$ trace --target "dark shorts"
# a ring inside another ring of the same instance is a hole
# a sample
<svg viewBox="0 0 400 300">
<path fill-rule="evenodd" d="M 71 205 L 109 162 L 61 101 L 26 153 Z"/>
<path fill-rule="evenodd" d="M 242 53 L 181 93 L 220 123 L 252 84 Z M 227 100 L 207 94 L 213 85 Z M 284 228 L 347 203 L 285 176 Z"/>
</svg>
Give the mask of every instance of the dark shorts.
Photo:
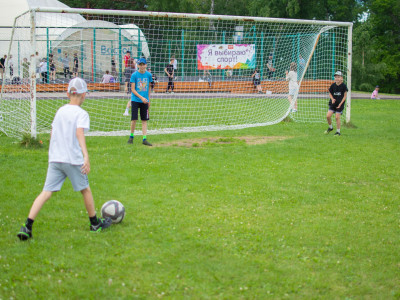
<svg viewBox="0 0 400 300">
<path fill-rule="evenodd" d="M 255 86 L 261 85 L 260 84 L 260 80 L 258 79 L 254 79 L 253 81 Z"/>
<path fill-rule="evenodd" d="M 344 102 L 340 108 L 337 108 L 337 106 L 330 104 L 329 107 L 329 111 L 333 111 L 331 112 L 342 114 L 343 111 L 345 106 L 345 104 Z"/>
<path fill-rule="evenodd" d="M 148 104 L 141 103 L 139 102 L 131 101 L 131 120 L 138 120 L 138 112 L 140 108 L 140 117 L 142 121 L 146 121 L 149 120 L 149 115 Z"/>
</svg>

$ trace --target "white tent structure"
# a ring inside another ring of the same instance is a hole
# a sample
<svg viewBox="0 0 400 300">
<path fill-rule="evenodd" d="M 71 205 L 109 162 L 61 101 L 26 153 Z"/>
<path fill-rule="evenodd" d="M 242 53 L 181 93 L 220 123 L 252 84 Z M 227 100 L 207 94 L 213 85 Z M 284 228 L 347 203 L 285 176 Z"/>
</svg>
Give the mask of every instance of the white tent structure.
<svg viewBox="0 0 400 300">
<path fill-rule="evenodd" d="M 111 59 L 114 55 L 117 70 L 121 70 L 123 57 L 129 49 L 133 57 L 137 58 L 145 55 L 147 59 L 150 55 L 148 45 L 143 33 L 134 23 L 120 26 L 113 23 L 99 20 L 87 21 L 81 14 L 59 13 L 47 13 L 39 12 L 35 13 L 36 39 L 35 51 L 31 46 L 31 15 L 28 11 L 32 9 L 48 7 L 55 8 L 70 8 L 57 0 L 9 0 L 2 8 L 7 12 L 0 20 L 0 58 L 9 53 L 10 39 L 13 38 L 11 50 L 12 60 L 7 62 L 8 79 L 10 77 L 9 64 L 13 63 L 14 75 L 22 76 L 22 69 L 21 65 L 24 58 L 29 59 L 34 52 L 38 52 L 38 56 L 31 60 L 37 63 L 40 58 L 48 58 L 49 54 L 53 54 L 57 72 L 63 71 L 62 59 L 67 52 L 70 59 L 70 67 L 72 72 L 72 65 L 73 55 L 77 53 L 79 60 L 80 72 L 91 75 L 84 75 L 89 80 L 96 81 L 107 70 L 111 70 Z M 19 16 L 15 24 L 17 28 L 12 36 L 14 21 Z"/>
<path fill-rule="evenodd" d="M 48 7 L 69 8 L 66 5 L 56 0 L 13 0 L 6 3 L 2 6 L 5 12 L 0 20 L 0 56 L 2 57 L 8 53 L 14 22 L 16 17 L 21 16 L 16 25 L 25 30 L 17 30 L 14 40 L 19 39 L 12 44 L 11 54 L 14 67 L 14 75 L 21 73 L 20 66 L 24 57 L 29 58 L 33 51 L 31 47 L 30 38 L 30 29 L 31 22 L 29 13 L 25 14 L 28 10 L 40 7 Z M 39 56 L 43 57 L 47 55 L 47 39 L 54 40 L 64 31 L 66 27 L 72 26 L 85 20 L 80 14 L 60 14 L 42 13 L 37 13 L 35 23 L 37 28 L 36 33 L 37 44 L 36 45 L 36 51 L 39 52 Z M 62 28 L 60 28 L 60 20 L 62 20 Z"/>
<path fill-rule="evenodd" d="M 97 81 L 102 77 L 106 70 L 111 71 L 111 59 L 113 56 L 119 70 L 122 66 L 122 60 L 128 49 L 131 53 L 132 57 L 138 58 L 144 55 L 147 59 L 150 55 L 148 45 L 143 32 L 134 24 L 120 26 L 110 22 L 99 20 L 83 21 L 67 28 L 59 35 L 57 39 L 51 42 L 50 50 L 60 65 L 65 54 L 71 58 L 76 54 L 78 58 L 80 67 L 79 71 L 86 80 Z"/>
<path fill-rule="evenodd" d="M 130 34 L 132 38 L 132 42 L 139 47 L 139 51 L 133 53 L 132 55 L 137 57 L 141 56 L 140 51 L 147 59 L 150 57 L 150 53 L 149 49 L 148 44 L 144 35 L 140 28 L 134 24 L 127 24 L 123 25 L 119 26 L 124 29 Z"/>
</svg>

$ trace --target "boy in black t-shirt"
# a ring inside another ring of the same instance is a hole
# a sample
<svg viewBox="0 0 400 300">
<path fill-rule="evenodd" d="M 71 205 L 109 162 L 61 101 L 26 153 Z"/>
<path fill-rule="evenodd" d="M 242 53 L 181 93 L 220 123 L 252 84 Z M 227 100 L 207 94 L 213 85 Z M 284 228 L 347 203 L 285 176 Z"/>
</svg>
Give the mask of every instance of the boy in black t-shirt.
<svg viewBox="0 0 400 300">
<path fill-rule="evenodd" d="M 330 98 L 329 105 L 329 109 L 327 115 L 327 121 L 329 126 L 325 133 L 325 134 L 329 134 L 333 129 L 331 117 L 335 113 L 337 128 L 337 132 L 336 130 L 335 136 L 341 136 L 340 129 L 340 117 L 342 113 L 344 108 L 348 90 L 347 86 L 343 82 L 343 75 L 341 71 L 337 71 L 334 76 L 335 78 L 335 83 L 332 84 L 329 89 L 329 94 Z"/>
</svg>

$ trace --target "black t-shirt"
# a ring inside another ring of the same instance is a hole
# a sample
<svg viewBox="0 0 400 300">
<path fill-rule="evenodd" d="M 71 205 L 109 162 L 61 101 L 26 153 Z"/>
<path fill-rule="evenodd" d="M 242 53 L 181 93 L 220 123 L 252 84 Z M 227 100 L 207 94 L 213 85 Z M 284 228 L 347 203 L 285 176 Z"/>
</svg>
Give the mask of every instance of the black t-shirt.
<svg viewBox="0 0 400 300">
<path fill-rule="evenodd" d="M 77 68 L 79 64 L 79 62 L 77 57 L 74 57 L 74 66 Z"/>
<path fill-rule="evenodd" d="M 4 67 L 5 63 L 5 59 L 3 58 L 0 59 L 0 65 L 1 63 L 0 68 L 4 68 L 5 66 Z"/>
<path fill-rule="evenodd" d="M 330 86 L 329 91 L 330 93 L 336 101 L 335 100 L 334 106 L 338 106 L 343 99 L 345 92 L 348 92 L 348 90 L 347 86 L 343 83 L 342 82 L 339 86 L 335 83 L 334 83 Z M 329 105 L 332 105 L 332 101 L 330 98 Z"/>
<path fill-rule="evenodd" d="M 166 66 L 167 72 L 170 74 L 168 75 L 172 75 L 172 74 L 174 70 L 173 64 L 169 64 Z"/>
</svg>

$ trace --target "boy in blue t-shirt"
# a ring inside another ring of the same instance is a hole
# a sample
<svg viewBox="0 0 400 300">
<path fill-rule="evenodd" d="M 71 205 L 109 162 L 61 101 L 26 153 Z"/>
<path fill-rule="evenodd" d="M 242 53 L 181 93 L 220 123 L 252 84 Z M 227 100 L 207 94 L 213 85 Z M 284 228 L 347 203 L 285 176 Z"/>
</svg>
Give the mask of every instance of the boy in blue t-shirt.
<svg viewBox="0 0 400 300">
<path fill-rule="evenodd" d="M 128 141 L 128 145 L 133 143 L 135 127 L 136 127 L 136 122 L 138 119 L 138 112 L 140 108 L 140 116 L 142 121 L 143 145 L 152 146 L 152 144 L 148 142 L 146 137 L 147 131 L 147 122 L 149 119 L 150 95 L 150 83 L 153 81 L 151 72 L 146 71 L 147 63 L 145 58 L 138 59 L 139 70 L 132 74 L 130 81 L 132 93 L 131 94 L 131 133 Z"/>
</svg>

